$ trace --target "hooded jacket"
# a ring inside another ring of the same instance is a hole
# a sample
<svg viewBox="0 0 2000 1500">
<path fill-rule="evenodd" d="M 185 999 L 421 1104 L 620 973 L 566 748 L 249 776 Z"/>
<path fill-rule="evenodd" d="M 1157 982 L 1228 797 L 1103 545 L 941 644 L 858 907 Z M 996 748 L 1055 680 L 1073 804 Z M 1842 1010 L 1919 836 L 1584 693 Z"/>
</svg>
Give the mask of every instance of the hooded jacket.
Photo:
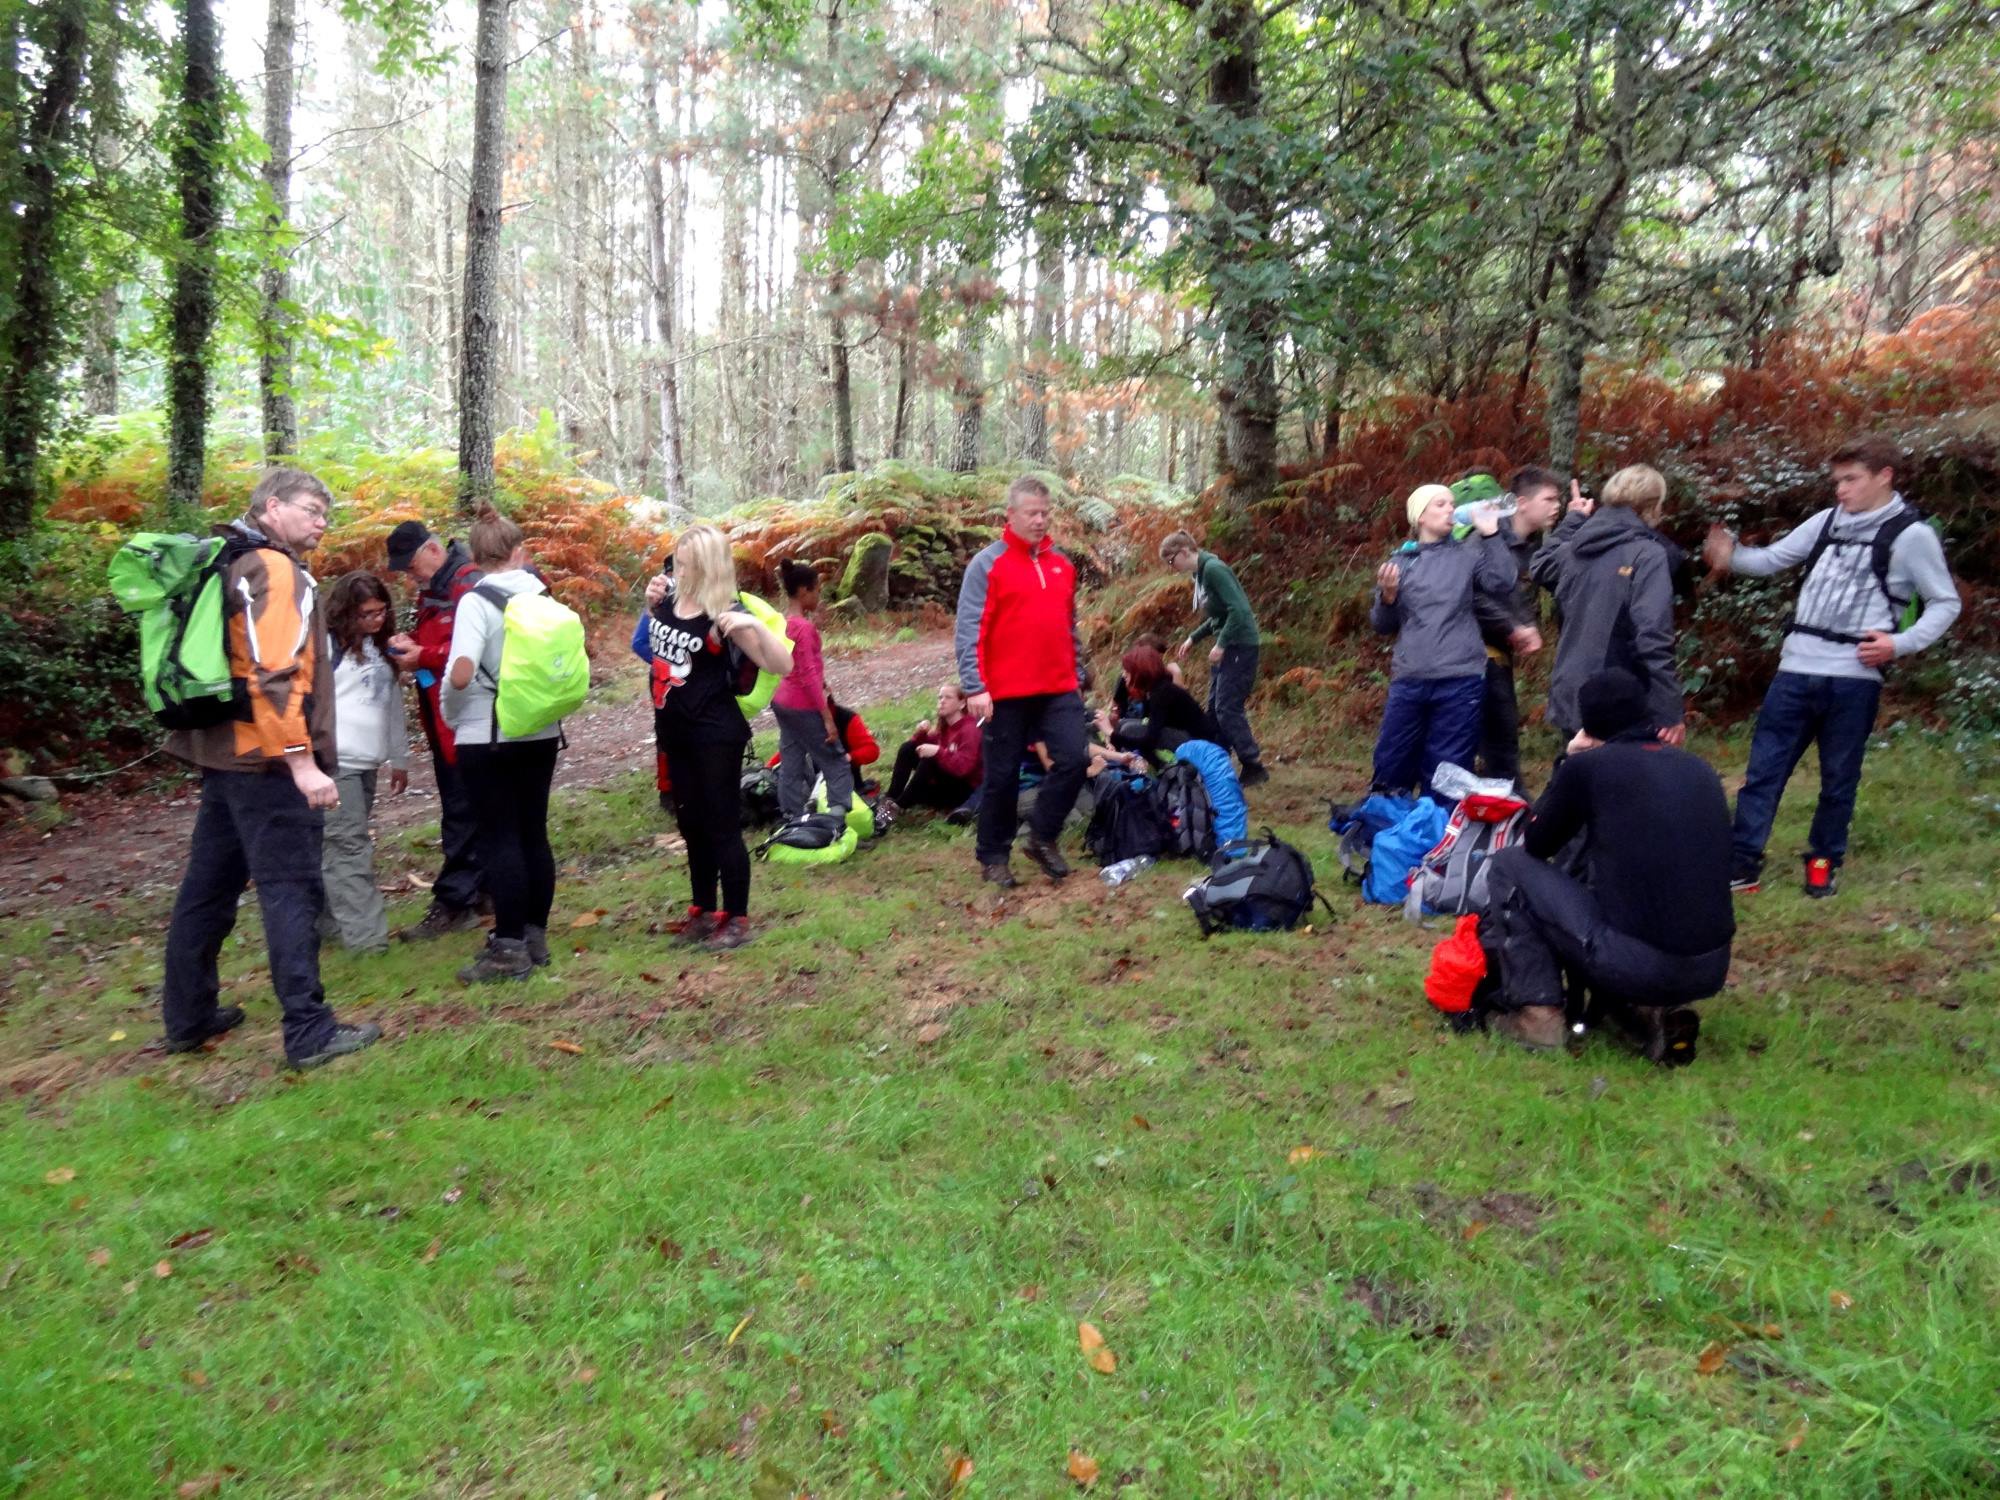
<svg viewBox="0 0 2000 1500">
<path fill-rule="evenodd" d="M 1533 580 L 1554 593 L 1561 629 L 1551 677 L 1547 712 L 1549 720 L 1568 734 L 1582 725 L 1577 697 L 1583 683 L 1605 667 L 1627 669 L 1645 683 L 1654 728 L 1667 728 L 1684 722 L 1684 696 L 1674 660 L 1673 573 L 1678 549 L 1631 508 L 1606 506 L 1585 517 L 1578 513 L 1568 515 L 1529 565 Z"/>
<path fill-rule="evenodd" d="M 225 630 L 231 675 L 244 684 L 245 696 L 238 719 L 194 730 L 175 730 L 165 742 L 168 753 L 199 768 L 230 771 L 282 770 L 286 754 L 309 749 L 320 769 L 330 775 L 336 770 L 335 703 L 325 628 L 316 581 L 294 552 L 264 534 L 246 516 L 222 529 L 224 535 L 249 543 L 225 567 Z"/>
<path fill-rule="evenodd" d="M 986 692 L 996 699 L 1079 692 L 1081 651 L 1076 619 L 1076 572 L 1073 564 L 1046 537 L 1032 546 L 1009 528 L 969 562 L 959 596 L 954 641 L 961 686 L 968 696 Z"/>
<path fill-rule="evenodd" d="M 455 764 L 455 740 L 438 707 L 442 684 L 446 671 L 457 606 L 464 596 L 481 582 L 483 575 L 472 562 L 465 544 L 453 539 L 447 547 L 445 560 L 419 594 L 415 623 L 411 633 L 420 653 L 416 668 L 420 721 L 434 751 L 447 765 Z"/>
<path fill-rule="evenodd" d="M 1392 654 L 1391 679 L 1445 679 L 1483 675 L 1486 656 L 1474 607 L 1476 595 L 1485 595 L 1505 601 L 1518 586 L 1518 575 L 1508 549 L 1497 533 L 1493 538 L 1471 537 L 1408 545 L 1392 559 L 1400 575 L 1395 602 L 1384 602 L 1378 586 L 1373 598 L 1369 619 L 1377 633 L 1397 636 Z"/>
</svg>

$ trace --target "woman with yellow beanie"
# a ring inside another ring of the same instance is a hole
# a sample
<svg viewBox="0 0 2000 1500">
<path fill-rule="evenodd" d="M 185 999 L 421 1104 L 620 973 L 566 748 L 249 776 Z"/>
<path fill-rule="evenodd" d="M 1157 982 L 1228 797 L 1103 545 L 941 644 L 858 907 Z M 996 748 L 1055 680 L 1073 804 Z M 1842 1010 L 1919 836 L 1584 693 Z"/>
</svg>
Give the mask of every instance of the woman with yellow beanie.
<svg viewBox="0 0 2000 1500">
<path fill-rule="evenodd" d="M 1373 788 L 1397 795 L 1413 788 L 1436 797 L 1430 783 L 1438 765 L 1446 761 L 1470 768 L 1479 743 L 1485 686 L 1486 654 L 1473 604 L 1477 593 L 1508 599 L 1518 584 L 1515 566 L 1503 543 L 1496 539 L 1499 515 L 1489 506 L 1473 512 L 1474 537 L 1454 538 L 1454 495 L 1442 484 L 1426 484 L 1411 493 L 1405 507 L 1415 537 L 1380 567 L 1369 619 L 1377 633 L 1395 636 L 1389 696 L 1374 753 Z"/>
</svg>

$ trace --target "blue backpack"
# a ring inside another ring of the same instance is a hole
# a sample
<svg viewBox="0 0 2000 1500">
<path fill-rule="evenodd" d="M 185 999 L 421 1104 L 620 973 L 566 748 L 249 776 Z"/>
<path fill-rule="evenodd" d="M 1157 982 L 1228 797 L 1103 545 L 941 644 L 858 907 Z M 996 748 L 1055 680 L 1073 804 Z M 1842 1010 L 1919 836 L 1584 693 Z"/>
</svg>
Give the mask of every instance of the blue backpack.
<svg viewBox="0 0 2000 1500">
<path fill-rule="evenodd" d="M 1428 798 L 1419 800 L 1398 822 L 1376 835 L 1361 885 L 1363 901 L 1400 907 L 1405 904 L 1411 876 L 1442 837 L 1449 817 L 1445 809 Z"/>
<path fill-rule="evenodd" d="M 1373 843 L 1376 837 L 1402 820 L 1416 804 L 1416 799 L 1406 796 L 1376 792 L 1353 804 L 1329 804 L 1328 830 L 1339 837 L 1339 858 L 1343 868 L 1343 880 L 1357 886 L 1364 883 Z"/>
</svg>

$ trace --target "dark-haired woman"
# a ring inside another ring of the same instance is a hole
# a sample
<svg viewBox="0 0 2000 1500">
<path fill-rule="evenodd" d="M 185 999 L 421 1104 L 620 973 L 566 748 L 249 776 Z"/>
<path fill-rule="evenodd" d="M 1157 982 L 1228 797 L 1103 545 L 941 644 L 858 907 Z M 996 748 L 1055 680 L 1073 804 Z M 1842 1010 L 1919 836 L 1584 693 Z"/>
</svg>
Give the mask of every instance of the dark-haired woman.
<svg viewBox="0 0 2000 1500">
<path fill-rule="evenodd" d="M 375 878 L 370 823 L 380 775 L 386 768 L 390 795 L 400 795 L 407 786 L 407 724 L 398 679 L 387 649 L 393 626 L 393 607 L 387 586 L 371 572 L 355 571 L 338 578 L 330 589 L 325 613 L 334 683 L 338 805 L 326 813 L 321 863 L 326 902 L 323 928 L 352 952 L 386 952 L 388 936 L 385 906 Z"/>
<path fill-rule="evenodd" d="M 1220 743 L 1221 735 L 1214 719 L 1185 688 L 1172 680 L 1163 653 L 1152 644 L 1140 644 L 1127 651 L 1120 664 L 1127 702 L 1114 726 L 1107 718 L 1100 726 L 1115 749 L 1140 754 L 1157 769 L 1162 752 L 1172 752 L 1192 738 Z"/>
</svg>

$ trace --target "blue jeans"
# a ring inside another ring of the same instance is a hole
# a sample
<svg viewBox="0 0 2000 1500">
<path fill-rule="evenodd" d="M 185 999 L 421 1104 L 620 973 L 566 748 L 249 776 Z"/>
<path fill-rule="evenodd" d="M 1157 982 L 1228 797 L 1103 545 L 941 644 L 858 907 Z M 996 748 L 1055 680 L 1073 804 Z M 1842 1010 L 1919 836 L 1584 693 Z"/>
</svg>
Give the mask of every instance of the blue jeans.
<svg viewBox="0 0 2000 1500">
<path fill-rule="evenodd" d="M 1246 702 L 1256 679 L 1260 647 L 1254 645 L 1222 647 L 1222 659 L 1213 665 L 1210 676 L 1207 707 L 1217 723 L 1227 744 L 1247 766 L 1260 760 L 1260 750 L 1247 717 Z"/>
<path fill-rule="evenodd" d="M 1882 685 L 1877 681 L 1782 672 L 1776 673 L 1756 720 L 1745 782 L 1736 802 L 1733 842 L 1734 874 L 1754 875 L 1759 871 L 1785 785 L 1810 744 L 1818 743 L 1821 789 L 1809 835 L 1809 854 L 1839 863 L 1844 857 L 1865 751 L 1876 717 Z"/>
<path fill-rule="evenodd" d="M 166 938 L 162 1002 L 164 1029 L 170 1042 L 205 1037 L 218 1008 L 218 957 L 236 922 L 239 898 L 253 879 L 261 908 L 271 980 L 281 1009 L 285 1053 L 294 1060 L 320 1052 L 331 1038 L 336 1020 L 320 986 L 318 925 L 323 905 L 322 858 L 324 814 L 308 805 L 282 765 L 267 771 L 204 770 L 188 860 Z"/>
<path fill-rule="evenodd" d="M 1470 769 L 1479 744 L 1486 688 L 1483 666 L 1479 674 L 1463 677 L 1426 679 L 1408 678 L 1392 681 L 1374 753 L 1373 788 L 1399 794 L 1413 787 L 1448 806 L 1450 802 L 1431 791 L 1431 780 L 1438 766 L 1447 761 Z"/>
</svg>

